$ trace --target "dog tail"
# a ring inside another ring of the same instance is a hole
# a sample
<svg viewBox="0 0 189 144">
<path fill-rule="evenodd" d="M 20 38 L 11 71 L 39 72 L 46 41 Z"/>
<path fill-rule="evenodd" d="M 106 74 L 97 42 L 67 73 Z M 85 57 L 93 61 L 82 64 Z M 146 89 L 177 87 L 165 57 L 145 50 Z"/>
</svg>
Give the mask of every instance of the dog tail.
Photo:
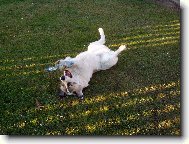
<svg viewBox="0 0 189 144">
<path fill-rule="evenodd" d="M 126 50 L 126 45 L 122 45 L 118 48 L 119 49 L 115 51 L 115 54 L 118 55 L 123 51 Z"/>
<path fill-rule="evenodd" d="M 100 39 L 97 41 L 101 44 L 105 44 L 105 37 L 104 32 L 102 28 L 99 28 L 98 30 L 100 35 Z"/>
</svg>

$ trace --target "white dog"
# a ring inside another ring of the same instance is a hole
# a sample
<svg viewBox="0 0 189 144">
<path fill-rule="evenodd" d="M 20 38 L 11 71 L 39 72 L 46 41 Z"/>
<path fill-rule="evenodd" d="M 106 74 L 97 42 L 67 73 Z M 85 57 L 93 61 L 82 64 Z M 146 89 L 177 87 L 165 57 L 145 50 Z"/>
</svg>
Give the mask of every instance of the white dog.
<svg viewBox="0 0 189 144">
<path fill-rule="evenodd" d="M 99 28 L 100 38 L 98 41 L 93 42 L 89 44 L 88 49 L 88 50 L 81 53 L 76 56 L 75 58 L 67 57 L 64 59 L 58 60 L 55 65 L 59 67 L 57 68 L 64 72 L 64 75 L 60 77 L 61 82 L 60 89 L 60 94 L 58 94 L 62 97 L 68 95 L 75 94 L 82 99 L 83 99 L 83 89 L 88 86 L 88 84 L 91 78 L 93 73 L 100 70 L 105 70 L 110 68 L 116 64 L 118 60 L 118 56 L 122 51 L 126 49 L 126 45 L 121 45 L 118 50 L 114 51 L 110 50 L 107 46 L 104 45 L 105 41 L 105 37 L 104 32 L 102 28 Z"/>
</svg>

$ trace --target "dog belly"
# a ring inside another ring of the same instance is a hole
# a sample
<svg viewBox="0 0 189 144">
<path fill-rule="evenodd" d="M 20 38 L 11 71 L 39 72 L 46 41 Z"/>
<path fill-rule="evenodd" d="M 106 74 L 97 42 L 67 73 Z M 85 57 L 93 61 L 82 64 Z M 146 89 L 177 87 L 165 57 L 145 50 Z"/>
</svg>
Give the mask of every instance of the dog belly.
<svg viewBox="0 0 189 144">
<path fill-rule="evenodd" d="M 110 68 L 116 64 L 118 60 L 118 57 L 113 54 L 115 53 L 112 52 L 108 52 L 110 53 L 106 53 L 101 56 L 100 62 L 100 66 L 101 68 L 99 69 L 104 70 L 105 70 Z"/>
<path fill-rule="evenodd" d="M 77 66 L 76 70 L 73 71 L 77 71 L 76 77 L 74 78 L 77 78 L 73 81 L 76 81 L 82 85 L 83 87 L 87 87 L 88 86 L 88 82 L 89 82 L 91 78 L 93 73 L 99 69 L 99 57 L 96 55 L 92 53 L 88 52 L 82 52 L 84 53 L 80 53 L 80 55 L 76 56 L 75 62 Z"/>
</svg>

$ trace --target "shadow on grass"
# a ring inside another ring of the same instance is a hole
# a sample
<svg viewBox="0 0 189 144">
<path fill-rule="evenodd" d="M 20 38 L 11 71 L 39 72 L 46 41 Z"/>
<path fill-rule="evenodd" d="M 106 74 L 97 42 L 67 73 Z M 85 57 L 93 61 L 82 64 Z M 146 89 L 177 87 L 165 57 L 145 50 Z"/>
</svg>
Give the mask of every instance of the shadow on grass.
<svg viewBox="0 0 189 144">
<path fill-rule="evenodd" d="M 3 101 L 1 108 L 3 111 L 0 130 L 2 134 L 15 135 L 93 135 L 174 135 L 178 136 L 181 135 L 180 118 L 180 91 L 179 50 L 177 47 L 179 42 L 179 21 L 174 21 L 169 24 L 154 26 L 147 26 L 143 28 L 130 30 L 132 32 L 127 36 L 123 35 L 109 47 L 115 48 L 122 44 L 127 44 L 129 50 L 121 55 L 118 64 L 109 70 L 96 73 L 91 80 L 90 85 L 85 91 L 85 100 L 81 103 L 75 97 L 69 97 L 63 101 L 59 101 L 56 95 L 58 83 L 59 72 L 49 73 L 44 73 L 44 67 L 47 66 L 63 56 L 64 55 L 56 55 L 28 58 L 13 60 L 14 59 L 1 60 L 2 66 L 0 67 L 1 77 L 1 101 Z M 44 106 L 44 108 L 38 109 L 34 108 L 36 97 Z M 13 65 L 18 62 L 24 61 L 25 65 Z M 147 29 L 151 29 L 149 33 L 145 33 Z M 133 36 L 137 31 L 139 34 Z"/>
<path fill-rule="evenodd" d="M 107 93 L 103 95 L 95 96 L 91 98 L 86 98 L 84 102 L 80 104 L 77 99 L 69 98 L 63 102 L 59 102 L 52 104 L 48 104 L 42 109 L 30 109 L 26 111 L 23 115 L 28 116 L 28 118 L 22 118 L 23 120 L 17 123 L 11 128 L 9 128 L 7 132 L 11 134 L 31 134 L 62 135 L 180 135 L 180 95 L 179 82 L 171 82 L 166 84 L 152 85 L 138 89 L 131 90 L 127 92 L 111 93 Z M 37 131 L 39 129 L 42 131 Z"/>
</svg>

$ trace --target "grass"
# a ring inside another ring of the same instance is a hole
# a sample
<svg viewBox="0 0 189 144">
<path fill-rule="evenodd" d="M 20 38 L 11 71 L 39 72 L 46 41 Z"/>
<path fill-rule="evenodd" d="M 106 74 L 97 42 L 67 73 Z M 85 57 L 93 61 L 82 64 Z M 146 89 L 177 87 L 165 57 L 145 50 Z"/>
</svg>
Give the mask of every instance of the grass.
<svg viewBox="0 0 189 144">
<path fill-rule="evenodd" d="M 181 136 L 180 84 L 180 13 L 147 0 L 94 0 L 74 0 L 70 1 L 62 0 L 1 0 L 0 5 L 1 12 L 0 15 L 1 46 L 0 51 L 0 99 L 1 103 L 0 108 L 1 112 L 0 117 L 0 133 L 10 135 L 160 135 Z M 84 102 L 79 102 L 77 98 L 72 96 L 62 101 L 58 99 L 58 79 L 61 73 L 57 72 L 47 73 L 43 69 L 53 65 L 56 60 L 69 56 L 75 57 L 79 52 L 86 50 L 88 43 L 95 40 L 99 37 L 97 29 L 100 27 L 104 28 L 107 40 L 106 44 L 113 50 L 117 49 L 121 44 L 127 44 L 128 50 L 121 54 L 117 65 L 108 70 L 95 73 L 90 82 L 90 86 L 84 90 L 85 98 Z M 44 106 L 40 109 L 36 108 L 36 100 Z"/>
</svg>

